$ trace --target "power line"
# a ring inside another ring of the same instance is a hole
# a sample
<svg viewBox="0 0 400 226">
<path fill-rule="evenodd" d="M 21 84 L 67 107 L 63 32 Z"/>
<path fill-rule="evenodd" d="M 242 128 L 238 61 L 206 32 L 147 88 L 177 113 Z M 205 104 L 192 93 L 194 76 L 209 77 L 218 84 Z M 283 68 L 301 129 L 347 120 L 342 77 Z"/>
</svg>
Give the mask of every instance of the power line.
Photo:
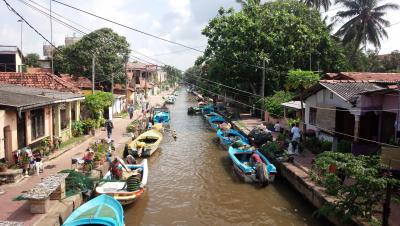
<svg viewBox="0 0 400 226">
<path fill-rule="evenodd" d="M 47 42 L 53 47 L 57 50 L 57 47 L 52 43 L 43 35 L 37 30 L 23 17 L 5 0 L 3 0 L 6 5 L 10 11 L 11 11 L 19 17 L 33 30 Z"/>
<path fill-rule="evenodd" d="M 355 135 L 352 135 L 336 131 L 337 130 L 332 130 L 325 128 L 317 126 L 315 126 L 316 128 L 329 132 L 338 134 L 356 139 L 370 142 L 378 144 L 392 147 L 399 148 L 400 146 L 398 146 L 386 143 L 380 142 L 373 140 L 368 139 L 354 136 Z M 253 108 L 261 111 L 262 112 L 267 112 L 265 110 L 251 106 L 242 102 L 229 98 L 226 99 L 228 99 L 244 106 L 252 107 Z M 188 82 L 185 83 L 187 83 L 197 87 L 205 91 L 206 92 L 216 95 L 222 95 L 209 90 Z M 274 114 L 272 114 L 268 112 L 271 116 L 272 115 L 279 117 L 283 117 L 282 116 Z M 305 123 L 301 122 L 299 123 L 303 124 Z"/>
<path fill-rule="evenodd" d="M 117 25 L 134 31 L 151 37 L 163 41 L 173 44 L 181 46 L 185 48 L 187 48 L 197 52 L 204 53 L 206 53 L 204 51 L 188 46 L 184 44 L 169 40 L 166 39 L 153 34 L 148 33 L 124 24 L 106 18 L 87 11 L 56 0 L 50 0 L 70 8 L 84 13 L 92 16 L 106 21 Z M 226 56 L 218 55 L 221 59 L 225 59 L 232 62 L 240 64 L 244 64 L 244 65 L 260 69 L 263 69 L 263 67 L 245 62 L 225 57 Z"/>
</svg>

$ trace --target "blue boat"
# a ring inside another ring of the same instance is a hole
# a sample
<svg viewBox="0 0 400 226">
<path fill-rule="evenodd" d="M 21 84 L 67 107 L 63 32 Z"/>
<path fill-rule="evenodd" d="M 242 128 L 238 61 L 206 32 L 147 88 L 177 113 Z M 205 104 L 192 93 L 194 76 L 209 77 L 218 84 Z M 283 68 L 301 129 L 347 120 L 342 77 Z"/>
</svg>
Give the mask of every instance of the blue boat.
<svg viewBox="0 0 400 226">
<path fill-rule="evenodd" d="M 207 105 L 202 108 L 202 114 L 205 115 L 215 111 L 214 106 L 210 104 L 211 105 Z"/>
<path fill-rule="evenodd" d="M 238 131 L 234 129 L 230 129 L 227 131 L 222 131 L 220 128 L 217 132 L 217 135 L 222 146 L 224 146 L 227 150 L 234 142 L 239 141 L 243 142 L 245 144 L 249 144 L 249 140 Z"/>
<path fill-rule="evenodd" d="M 168 127 L 169 126 L 170 118 L 170 113 L 168 108 L 164 107 L 160 108 L 154 108 L 153 119 L 154 124 L 160 123 L 163 124 L 164 127 Z"/>
<path fill-rule="evenodd" d="M 213 129 L 217 131 L 219 129 L 219 125 L 225 122 L 226 122 L 224 118 L 222 116 L 216 115 L 214 116 L 212 116 L 208 118 L 208 121 L 210 125 Z"/>
<path fill-rule="evenodd" d="M 245 145 L 237 148 L 230 146 L 228 152 L 233 164 L 235 172 L 246 182 L 253 183 L 258 183 L 263 185 L 267 185 L 269 183 L 273 182 L 277 173 L 276 167 L 271 163 L 269 161 L 264 155 L 257 150 L 253 149 L 249 145 Z M 250 156 L 254 153 L 258 154 L 263 162 L 263 164 L 255 164 L 250 161 Z"/>
<path fill-rule="evenodd" d="M 107 195 L 101 195 L 84 204 L 74 211 L 72 213 L 67 219 L 63 225 L 64 226 L 76 226 L 91 225 L 114 226 L 124 226 L 124 211 L 121 204 L 113 198 Z"/>
<path fill-rule="evenodd" d="M 214 116 L 218 116 L 222 117 L 222 116 L 215 112 L 211 112 L 207 114 L 203 114 L 204 118 L 208 121 L 209 118 Z"/>
</svg>

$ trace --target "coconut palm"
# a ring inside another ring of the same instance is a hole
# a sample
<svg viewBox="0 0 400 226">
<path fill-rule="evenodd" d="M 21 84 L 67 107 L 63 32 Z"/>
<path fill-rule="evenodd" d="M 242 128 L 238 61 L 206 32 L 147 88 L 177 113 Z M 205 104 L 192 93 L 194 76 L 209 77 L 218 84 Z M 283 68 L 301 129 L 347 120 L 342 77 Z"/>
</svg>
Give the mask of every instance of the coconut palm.
<svg viewBox="0 0 400 226">
<path fill-rule="evenodd" d="M 399 7 L 397 4 L 389 3 L 378 5 L 383 0 L 336 0 L 336 3 L 342 4 L 347 10 L 337 12 L 336 17 L 340 19 L 349 20 L 345 23 L 344 23 L 336 33 L 338 37 L 342 38 L 344 45 L 350 44 L 354 47 L 354 51 L 358 51 L 362 42 L 365 47 L 368 42 L 372 44 L 377 48 L 380 48 L 381 44 L 380 40 L 383 38 L 388 36 L 385 28 L 390 26 L 390 22 L 384 19 L 387 10 L 392 9 L 398 9 Z"/>
<path fill-rule="evenodd" d="M 237 3 L 241 4 L 243 8 L 247 7 L 248 6 L 255 5 L 259 5 L 261 4 L 261 0 L 236 0 Z"/>
<path fill-rule="evenodd" d="M 322 8 L 326 11 L 328 10 L 331 5 L 331 1 L 329 0 L 300 0 L 300 2 L 305 4 L 309 7 L 316 8 L 314 9 L 320 10 Z"/>
</svg>

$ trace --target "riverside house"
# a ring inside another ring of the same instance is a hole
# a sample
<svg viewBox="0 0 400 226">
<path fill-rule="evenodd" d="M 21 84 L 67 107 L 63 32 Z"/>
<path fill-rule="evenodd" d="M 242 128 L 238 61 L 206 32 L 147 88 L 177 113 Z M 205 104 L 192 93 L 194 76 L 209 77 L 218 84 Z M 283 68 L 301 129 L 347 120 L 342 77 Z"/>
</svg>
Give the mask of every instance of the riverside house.
<svg viewBox="0 0 400 226">
<path fill-rule="evenodd" d="M 314 130 L 320 138 L 334 143 L 334 149 L 339 139 L 345 139 L 353 142 L 353 153 L 357 154 L 358 150 L 355 144 L 368 144 L 367 148 L 373 149 L 378 148 L 378 143 L 389 143 L 395 140 L 396 136 L 395 123 L 400 121 L 399 108 L 399 98 L 397 84 L 400 80 L 400 73 L 371 73 L 345 72 L 344 73 L 330 74 L 328 80 L 322 80 L 317 84 L 304 92 L 305 112 L 305 121 L 307 130 Z"/>
<path fill-rule="evenodd" d="M 84 99 L 83 95 L 67 92 L 60 92 L 52 90 L 12 85 L 6 84 L 0 85 L 0 159 L 4 158 L 9 161 L 13 161 L 13 157 L 12 152 L 16 150 L 24 147 L 33 145 L 45 138 L 49 138 L 50 142 L 55 137 L 59 137 L 64 141 L 71 137 L 71 124 L 73 120 L 79 120 L 80 110 L 80 101 Z"/>
</svg>

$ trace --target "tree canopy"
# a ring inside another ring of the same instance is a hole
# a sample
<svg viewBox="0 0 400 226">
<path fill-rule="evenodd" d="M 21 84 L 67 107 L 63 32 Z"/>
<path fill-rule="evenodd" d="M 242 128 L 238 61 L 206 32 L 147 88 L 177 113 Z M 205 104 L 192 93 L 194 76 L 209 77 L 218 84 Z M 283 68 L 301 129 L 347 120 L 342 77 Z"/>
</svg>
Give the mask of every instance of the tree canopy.
<svg viewBox="0 0 400 226">
<path fill-rule="evenodd" d="M 102 28 L 84 36 L 76 43 L 68 46 L 60 47 L 54 56 L 54 63 L 55 71 L 61 73 L 67 73 L 71 74 L 82 75 L 91 79 L 92 67 L 92 58 L 95 57 L 95 66 L 96 82 L 107 83 L 111 82 L 112 73 L 114 73 L 114 79 L 116 83 L 125 81 L 124 68 L 124 64 L 130 52 L 129 45 L 125 37 L 121 36 L 114 32 L 109 28 Z"/>
<path fill-rule="evenodd" d="M 243 89 L 250 90 L 254 93 L 258 93 L 258 85 L 261 80 L 263 60 L 266 64 L 266 94 L 272 94 L 274 90 L 281 89 L 285 83 L 287 71 L 295 68 L 310 69 L 309 54 L 312 60 L 311 70 L 338 71 L 346 66 L 341 48 L 330 36 L 328 28 L 321 19 L 318 11 L 308 9 L 307 6 L 296 1 L 286 0 L 287 1 L 267 2 L 263 4 L 254 4 L 250 0 L 242 11 L 236 12 L 232 9 L 220 9 L 217 16 L 209 22 L 202 32 L 208 39 L 208 45 L 202 58 L 198 60 L 197 64 L 203 63 L 207 64 L 207 75 L 214 80 Z"/>
<path fill-rule="evenodd" d="M 26 62 L 25 64 L 31 67 L 38 67 L 40 66 L 38 60 L 39 62 L 40 57 L 39 54 L 35 53 L 30 53 L 28 54 L 27 54 L 25 58 Z"/>
</svg>

